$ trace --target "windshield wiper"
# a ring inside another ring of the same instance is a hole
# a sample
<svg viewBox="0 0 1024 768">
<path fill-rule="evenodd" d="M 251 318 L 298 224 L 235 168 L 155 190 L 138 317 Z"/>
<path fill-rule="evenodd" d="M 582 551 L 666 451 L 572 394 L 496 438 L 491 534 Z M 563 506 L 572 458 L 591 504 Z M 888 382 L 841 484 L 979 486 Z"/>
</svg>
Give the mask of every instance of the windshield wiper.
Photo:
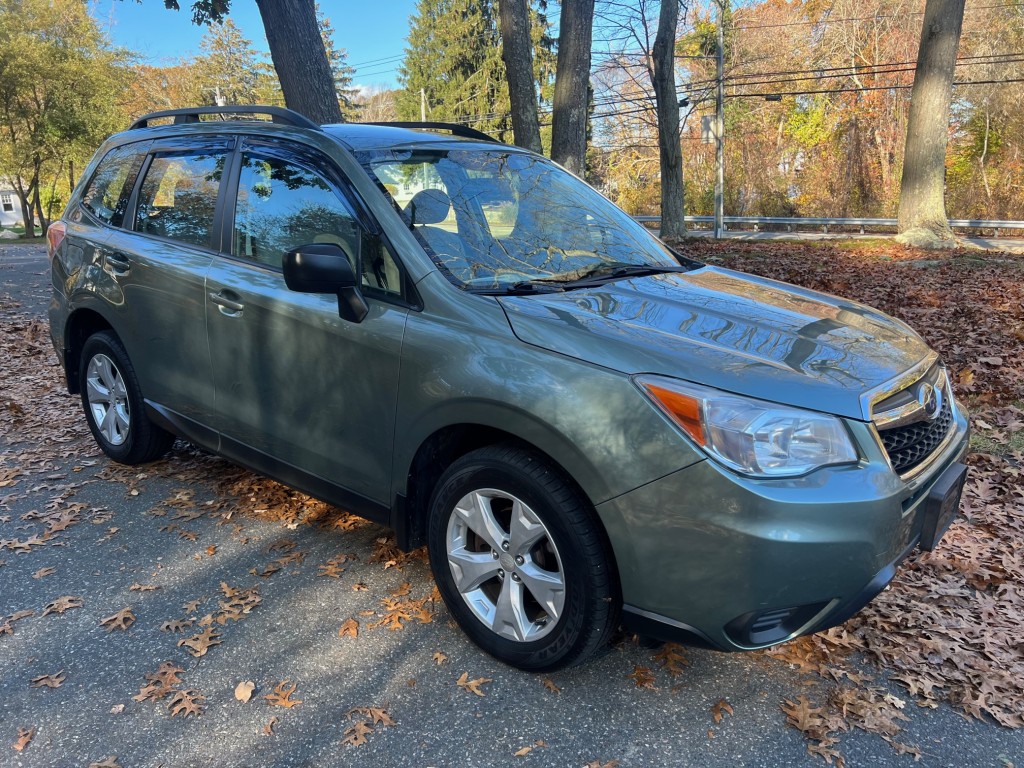
<svg viewBox="0 0 1024 768">
<path fill-rule="evenodd" d="M 470 292 L 483 295 L 521 295 L 562 292 L 564 288 L 560 283 L 544 282 L 542 278 L 537 280 L 525 280 L 493 286 L 483 287 L 472 287 L 466 288 Z"/>
<path fill-rule="evenodd" d="M 614 280 L 648 276 L 666 273 L 678 273 L 690 271 L 689 267 L 662 265 L 640 264 L 612 264 L 608 265 L 598 265 L 577 278 L 563 281 L 554 281 L 566 288 L 576 288 L 597 285 Z"/>
</svg>

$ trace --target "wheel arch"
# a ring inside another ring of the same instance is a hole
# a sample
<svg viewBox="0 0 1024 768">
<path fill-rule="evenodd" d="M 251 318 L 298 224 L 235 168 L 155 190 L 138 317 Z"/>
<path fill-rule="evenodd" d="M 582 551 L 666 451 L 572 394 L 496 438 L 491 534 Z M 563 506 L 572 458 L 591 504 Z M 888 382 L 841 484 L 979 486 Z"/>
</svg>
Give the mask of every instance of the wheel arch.
<svg viewBox="0 0 1024 768">
<path fill-rule="evenodd" d="M 79 394 L 81 385 L 79 374 L 82 348 L 89 337 L 100 331 L 109 331 L 117 335 L 109 321 L 101 314 L 93 309 L 85 308 L 79 308 L 70 314 L 65 324 L 64 337 L 64 364 L 68 392 L 72 394 Z"/>
<path fill-rule="evenodd" d="M 545 443 L 563 449 L 556 455 L 537 446 L 536 441 L 489 423 L 463 421 L 450 423 L 436 429 L 423 439 L 401 475 L 393 511 L 392 526 L 396 532 L 398 545 L 407 550 L 425 544 L 426 523 L 431 499 L 440 477 L 452 463 L 473 450 L 500 443 L 512 444 L 538 455 L 550 464 L 594 509 L 593 517 L 606 544 L 606 549 L 617 572 L 614 554 L 605 525 L 596 511 L 596 504 L 603 500 L 602 495 L 606 490 L 596 469 L 572 445 L 560 446 L 561 440 Z M 590 488 L 565 467 L 567 462 L 582 470 Z"/>
</svg>

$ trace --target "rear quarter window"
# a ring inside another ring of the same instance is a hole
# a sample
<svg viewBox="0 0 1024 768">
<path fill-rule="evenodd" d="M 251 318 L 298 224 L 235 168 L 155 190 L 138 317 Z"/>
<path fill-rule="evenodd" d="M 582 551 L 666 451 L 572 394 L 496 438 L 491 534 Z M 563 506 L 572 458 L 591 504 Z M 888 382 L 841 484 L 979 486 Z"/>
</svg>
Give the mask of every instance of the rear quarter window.
<svg viewBox="0 0 1024 768">
<path fill-rule="evenodd" d="M 96 218 L 105 223 L 118 227 L 122 225 L 134 179 L 144 155 L 144 148 L 139 145 L 124 145 L 111 150 L 103 159 L 83 192 L 80 204 Z"/>
</svg>

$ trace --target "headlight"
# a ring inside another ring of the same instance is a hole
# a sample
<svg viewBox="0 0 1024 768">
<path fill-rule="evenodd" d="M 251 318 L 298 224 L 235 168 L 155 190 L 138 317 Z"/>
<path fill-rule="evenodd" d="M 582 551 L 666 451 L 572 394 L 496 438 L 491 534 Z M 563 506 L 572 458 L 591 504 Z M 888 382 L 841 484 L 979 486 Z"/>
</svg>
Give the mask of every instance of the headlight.
<svg viewBox="0 0 1024 768">
<path fill-rule="evenodd" d="M 857 462 L 858 455 L 842 422 L 833 416 L 752 399 L 673 379 L 656 376 L 638 376 L 634 380 L 646 395 L 709 455 L 728 467 L 747 475 L 769 478 L 797 476 L 823 466 Z"/>
</svg>

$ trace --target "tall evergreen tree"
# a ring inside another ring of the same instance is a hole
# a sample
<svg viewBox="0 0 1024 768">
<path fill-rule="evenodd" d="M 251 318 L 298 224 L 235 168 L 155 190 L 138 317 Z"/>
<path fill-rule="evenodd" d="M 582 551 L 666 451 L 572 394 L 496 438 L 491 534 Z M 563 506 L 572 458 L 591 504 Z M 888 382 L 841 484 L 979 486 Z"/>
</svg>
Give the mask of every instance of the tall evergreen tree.
<svg viewBox="0 0 1024 768">
<path fill-rule="evenodd" d="M 513 138 L 508 83 L 503 59 L 497 7 L 494 0 L 419 0 L 411 25 L 405 59 L 399 71 L 399 81 L 402 87 L 397 96 L 397 110 L 400 120 L 419 120 L 423 105 L 428 120 L 460 122 L 492 134 L 501 140 L 511 142 Z M 544 14 L 534 8 L 531 14 L 534 26 L 531 36 L 534 41 L 534 70 L 540 78 L 539 89 L 540 98 L 550 91 L 552 44 Z"/>
<path fill-rule="evenodd" d="M 203 100 L 212 105 L 227 105 L 260 103 L 264 94 L 261 80 L 271 73 L 271 69 L 263 57 L 230 19 L 226 18 L 223 22 L 210 25 L 200 42 L 202 54 L 197 64 Z"/>
</svg>

